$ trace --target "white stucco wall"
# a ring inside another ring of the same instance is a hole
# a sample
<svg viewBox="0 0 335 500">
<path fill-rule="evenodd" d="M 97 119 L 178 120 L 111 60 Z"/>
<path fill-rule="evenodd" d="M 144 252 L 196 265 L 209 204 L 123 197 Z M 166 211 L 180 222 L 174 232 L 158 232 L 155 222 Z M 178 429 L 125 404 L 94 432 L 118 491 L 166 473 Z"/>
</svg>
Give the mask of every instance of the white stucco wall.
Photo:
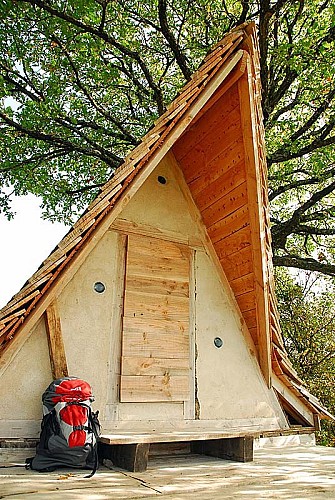
<svg viewBox="0 0 335 500">
<path fill-rule="evenodd" d="M 148 225 L 161 230 L 170 231 L 180 235 L 181 237 L 190 239 L 199 238 L 199 232 L 197 227 L 194 223 L 185 200 L 171 168 L 169 166 L 168 162 L 162 161 L 141 187 L 122 212 L 119 217 L 136 223 Z M 163 185 L 158 182 L 158 176 L 163 176 L 167 182 Z"/>
<path fill-rule="evenodd" d="M 200 419 L 244 420 L 256 423 L 261 419 L 266 419 L 268 425 L 277 427 L 286 425 L 281 409 L 271 390 L 267 388 L 257 363 L 249 348 L 241 329 L 238 313 L 234 309 L 218 277 L 214 266 L 205 252 L 196 251 L 196 334 L 197 354 L 196 371 L 198 392 L 197 396 L 200 407 Z M 215 347 L 214 342 L 215 337 L 220 337 L 223 341 L 223 346 L 219 348 Z"/>
<path fill-rule="evenodd" d="M 52 380 L 47 339 L 43 317 L 37 323 L 28 339 L 3 374 L 0 380 L 0 436 L 4 437 L 8 436 L 23 437 L 37 436 L 40 428 L 40 422 L 42 415 L 42 406 L 41 397 L 44 391 Z"/>
<path fill-rule="evenodd" d="M 70 282 L 65 288 L 58 299 L 63 337 L 69 372 L 70 375 L 85 379 L 92 385 L 96 402 L 94 406 L 100 409 L 102 418 L 104 418 L 104 410 L 106 403 L 108 389 L 107 385 L 109 370 L 109 360 L 112 331 L 112 317 L 117 259 L 117 251 L 118 237 L 117 233 L 108 231 L 96 246 Z M 102 282 L 105 286 L 105 292 L 97 293 L 94 289 L 95 282 Z"/>
</svg>

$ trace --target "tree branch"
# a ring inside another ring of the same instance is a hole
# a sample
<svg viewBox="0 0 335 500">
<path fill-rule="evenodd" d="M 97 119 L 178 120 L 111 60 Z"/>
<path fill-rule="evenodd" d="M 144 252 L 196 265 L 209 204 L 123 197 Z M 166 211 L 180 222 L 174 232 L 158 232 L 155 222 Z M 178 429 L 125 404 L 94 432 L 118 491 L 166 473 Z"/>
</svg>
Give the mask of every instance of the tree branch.
<svg viewBox="0 0 335 500">
<path fill-rule="evenodd" d="M 335 136 L 332 136 L 327 139 L 318 138 L 316 139 L 306 146 L 303 147 L 296 152 L 292 152 L 288 150 L 283 150 L 281 149 L 276 151 L 267 158 L 268 167 L 274 163 L 279 163 L 304 156 L 305 155 L 313 152 L 321 148 L 331 145 L 335 143 Z M 333 128 L 335 124 L 331 124 L 331 128 Z"/>
<path fill-rule="evenodd" d="M 28 158 L 24 160 L 18 161 L 14 163 L 10 166 L 2 168 L 0 168 L 0 173 L 7 173 L 14 170 L 20 169 L 28 165 L 33 165 L 34 163 L 39 164 L 44 161 L 50 161 L 57 158 L 63 157 L 67 154 L 71 152 L 71 150 L 63 148 L 57 149 L 44 154 L 33 155 Z"/>
<path fill-rule="evenodd" d="M 166 0 L 158 0 L 158 9 L 161 31 L 168 43 L 185 78 L 188 82 L 191 78 L 192 72 L 187 59 L 181 50 L 172 32 L 169 27 L 167 17 L 167 5 Z"/>
<path fill-rule="evenodd" d="M 165 110 L 161 89 L 156 85 L 149 70 L 144 61 L 139 54 L 139 53 L 125 46 L 109 35 L 106 31 L 84 23 L 63 11 L 58 10 L 51 6 L 48 1 L 38 0 L 18 0 L 21 2 L 30 4 L 34 9 L 36 6 L 55 17 L 61 19 L 78 28 L 84 32 L 89 33 L 96 37 L 101 39 L 121 52 L 125 56 L 129 57 L 136 61 L 141 69 L 146 79 L 149 86 L 153 91 L 159 114 L 162 114 Z"/>
<path fill-rule="evenodd" d="M 303 92 L 303 88 L 299 87 L 296 92 L 295 95 L 291 101 L 291 102 L 284 106 L 280 108 L 274 113 L 271 112 L 269 119 L 267 123 L 267 129 L 269 129 L 273 127 L 274 126 L 281 115 L 290 111 L 298 104 L 299 104 L 299 100 Z"/>
<path fill-rule="evenodd" d="M 136 146 L 138 142 L 125 128 L 121 123 L 121 122 L 117 120 L 100 105 L 94 100 L 91 94 L 84 85 L 81 80 L 79 74 L 78 70 L 72 58 L 67 50 L 60 40 L 54 35 L 52 35 L 52 39 L 59 47 L 68 60 L 74 74 L 76 83 L 78 87 L 84 94 L 91 104 L 99 113 L 110 121 L 119 128 L 125 139 L 129 141 L 129 143 Z"/>
<path fill-rule="evenodd" d="M 335 235 L 335 228 L 321 228 L 313 227 L 302 224 L 298 224 L 292 231 L 292 233 L 304 235 L 317 235 L 330 236 Z"/>
<path fill-rule="evenodd" d="M 299 206 L 299 208 L 294 211 L 290 219 L 284 222 L 276 224 L 272 228 L 272 239 L 274 248 L 280 248 L 285 249 L 288 236 L 296 231 L 296 229 L 300 223 L 301 218 L 303 214 L 323 198 L 333 192 L 335 188 L 335 181 L 323 189 L 313 194 L 306 202 Z"/>
<path fill-rule="evenodd" d="M 242 6 L 242 11 L 239 19 L 238 20 L 237 24 L 241 24 L 245 22 L 250 8 L 250 0 L 240 0 L 240 2 Z"/>
<path fill-rule="evenodd" d="M 19 123 L 13 120 L 4 113 L 0 111 L 0 118 L 8 125 L 18 132 L 19 132 L 28 137 L 54 145 L 64 147 L 69 150 L 79 152 L 86 156 L 98 158 L 100 159 L 110 166 L 115 168 L 121 164 L 122 159 L 112 153 L 108 153 L 108 155 L 102 154 L 99 151 L 86 148 L 75 144 L 55 134 L 47 134 L 43 132 L 24 127 Z"/>
<path fill-rule="evenodd" d="M 312 258 L 304 258 L 294 255 L 287 255 L 283 256 L 275 255 L 274 254 L 273 261 L 274 266 L 278 266 L 291 267 L 299 269 L 303 269 L 309 271 L 315 271 L 331 276 L 335 276 L 335 265 L 322 263 Z"/>
<path fill-rule="evenodd" d="M 36 102 L 40 102 L 44 100 L 43 94 L 40 92 L 37 93 L 35 88 L 33 89 L 35 93 L 34 93 L 26 87 L 27 83 L 31 88 L 33 88 L 29 80 L 23 77 L 19 72 L 12 69 L 1 63 L 0 64 L 0 69 L 4 70 L 3 76 L 4 80 L 9 84 L 14 86 L 14 92 L 21 92 L 32 100 Z M 10 74 L 14 75 L 15 77 L 24 82 L 25 86 L 18 81 L 13 79 Z"/>
<path fill-rule="evenodd" d="M 290 136 L 289 141 L 293 142 L 307 132 L 318 119 L 326 109 L 328 109 L 331 102 L 335 95 L 335 88 L 328 93 L 326 97 L 322 103 L 314 112 L 311 116 L 305 123 L 303 126 L 298 129 L 295 133 Z"/>
<path fill-rule="evenodd" d="M 288 191 L 299 187 L 308 185 L 317 184 L 325 180 L 334 176 L 335 174 L 335 167 L 329 170 L 322 173 L 320 177 L 317 176 L 306 179 L 303 179 L 291 182 L 292 183 L 281 185 L 277 190 L 272 190 L 269 194 L 269 201 L 273 201 L 275 198 Z"/>
</svg>

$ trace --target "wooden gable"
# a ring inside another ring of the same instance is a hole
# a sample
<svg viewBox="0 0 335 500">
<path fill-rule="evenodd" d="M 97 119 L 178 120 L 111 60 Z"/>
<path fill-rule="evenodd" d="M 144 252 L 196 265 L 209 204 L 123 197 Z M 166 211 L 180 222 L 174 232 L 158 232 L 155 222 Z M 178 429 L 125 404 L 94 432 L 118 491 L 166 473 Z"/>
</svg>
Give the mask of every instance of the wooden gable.
<svg viewBox="0 0 335 500">
<path fill-rule="evenodd" d="M 258 53 L 255 27 L 252 23 L 240 26 L 215 46 L 189 82 L 144 138 L 140 145 L 129 154 L 122 165 L 78 221 L 36 272 L 0 313 L 0 370 L 4 371 L 30 335 L 32 327 L 46 311 L 55 310 L 55 299 L 71 279 L 97 243 L 153 170 L 167 153 L 173 156 L 201 220 L 214 256 L 230 286 L 242 315 L 244 324 L 253 338 L 262 372 L 269 387 L 272 379 L 276 381 L 276 389 L 282 393 L 287 390 L 302 401 L 312 412 L 327 416 L 325 412 L 302 391 L 301 383 L 287 357 L 281 336 L 272 275 L 272 260 L 266 173 L 264 134 L 262 119 Z M 126 276 L 129 293 L 126 303 L 126 312 L 140 307 L 140 302 L 136 300 L 136 251 L 130 248 L 129 263 L 135 270 Z M 125 395 L 127 378 L 136 370 L 129 354 L 125 349 L 123 369 Z M 140 277 L 151 290 L 160 284 L 148 282 L 149 275 Z M 186 283 L 188 277 L 179 275 L 175 281 Z M 149 291 L 152 300 L 155 294 Z"/>
</svg>

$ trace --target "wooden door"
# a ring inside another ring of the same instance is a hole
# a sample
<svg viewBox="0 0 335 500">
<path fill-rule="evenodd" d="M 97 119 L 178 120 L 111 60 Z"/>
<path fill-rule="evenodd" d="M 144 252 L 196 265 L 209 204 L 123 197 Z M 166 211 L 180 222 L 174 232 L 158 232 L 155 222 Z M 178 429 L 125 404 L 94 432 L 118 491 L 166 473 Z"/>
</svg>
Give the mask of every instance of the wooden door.
<svg viewBox="0 0 335 500">
<path fill-rule="evenodd" d="M 190 271 L 190 249 L 185 245 L 140 235 L 130 234 L 128 238 L 126 266 L 122 345 L 120 402 L 137 402 L 186 401 L 190 398 L 189 379 L 190 368 L 189 343 L 189 293 Z"/>
</svg>

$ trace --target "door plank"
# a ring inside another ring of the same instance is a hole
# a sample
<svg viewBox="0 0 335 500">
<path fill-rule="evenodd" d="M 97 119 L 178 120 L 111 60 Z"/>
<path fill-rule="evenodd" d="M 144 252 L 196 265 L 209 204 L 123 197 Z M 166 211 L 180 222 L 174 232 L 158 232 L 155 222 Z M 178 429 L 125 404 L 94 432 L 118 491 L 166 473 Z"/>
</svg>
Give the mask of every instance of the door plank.
<svg viewBox="0 0 335 500">
<path fill-rule="evenodd" d="M 131 376 L 121 375 L 121 402 L 138 402 L 181 401 L 185 401 L 189 399 L 189 376 L 171 376 L 167 374 L 163 376 Z"/>
<path fill-rule="evenodd" d="M 124 356 L 122 359 L 122 371 L 123 375 L 159 375 L 163 376 L 167 373 L 171 375 L 187 375 L 190 370 L 189 366 L 189 362 L 187 358 L 163 358 Z"/>
<path fill-rule="evenodd" d="M 126 333 L 123 340 L 122 352 L 124 357 L 149 357 L 156 358 L 163 357 L 167 359 L 178 359 L 182 358 L 187 359 L 189 358 L 189 340 L 187 335 L 169 335 L 150 333 L 151 334 Z"/>
</svg>

